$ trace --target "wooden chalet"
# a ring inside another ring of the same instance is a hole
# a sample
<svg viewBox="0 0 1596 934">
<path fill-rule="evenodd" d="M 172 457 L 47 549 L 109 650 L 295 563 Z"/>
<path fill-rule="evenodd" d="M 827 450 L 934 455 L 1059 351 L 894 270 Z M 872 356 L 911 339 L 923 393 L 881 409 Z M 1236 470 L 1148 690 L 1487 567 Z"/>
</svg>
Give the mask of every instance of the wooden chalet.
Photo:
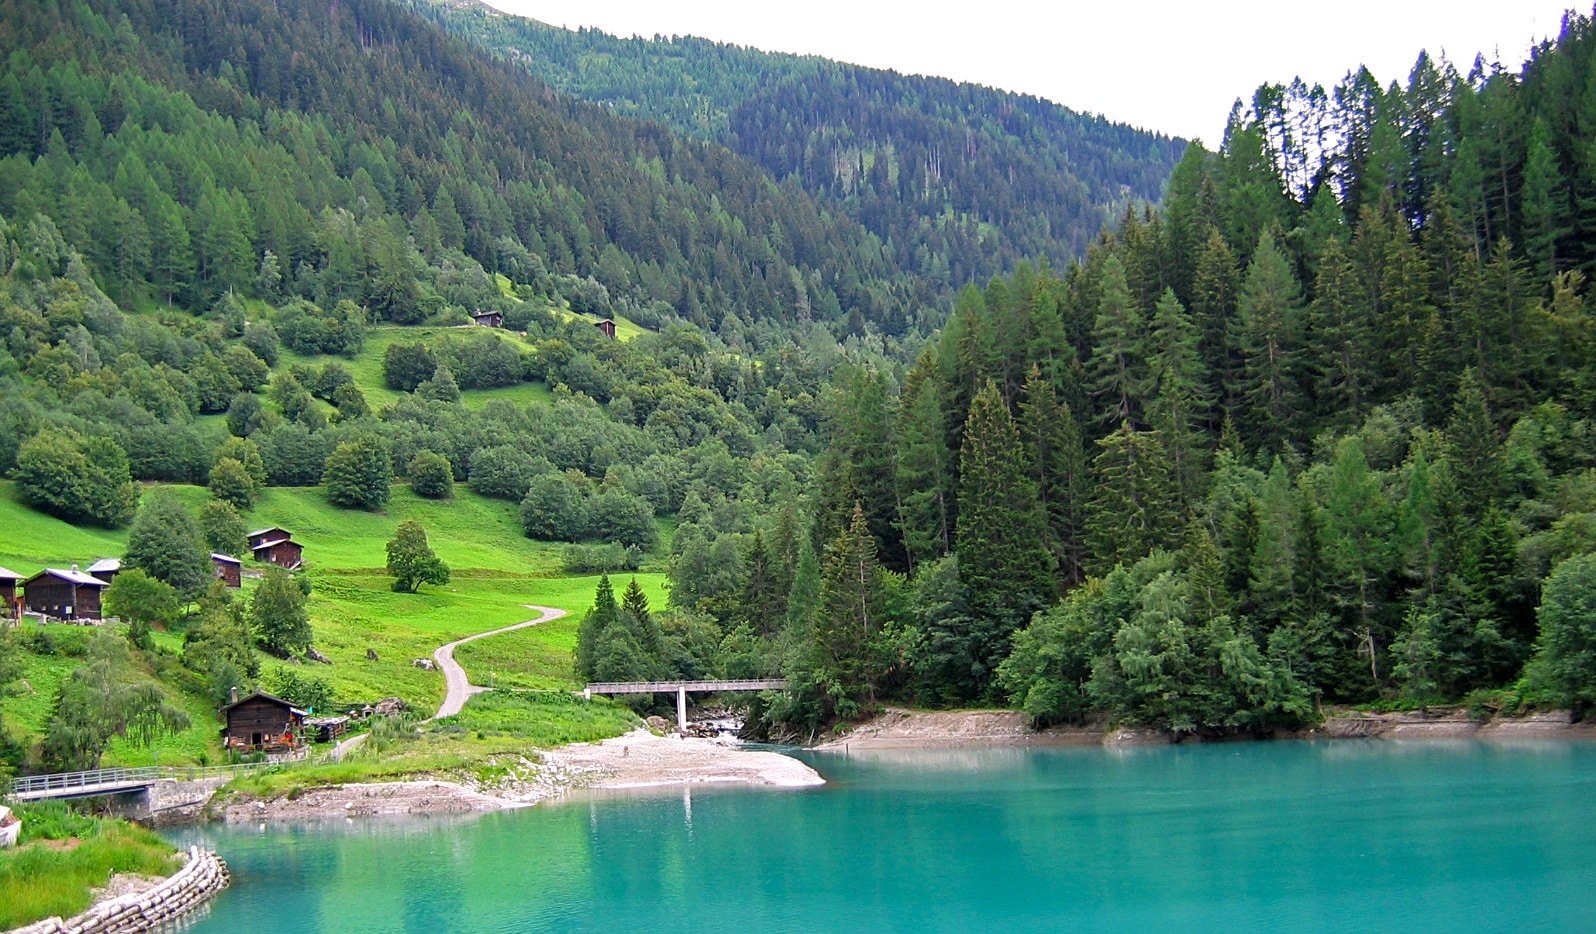
<svg viewBox="0 0 1596 934">
<path fill-rule="evenodd" d="M 503 313 L 496 311 L 485 311 L 472 314 L 473 322 L 479 326 L 494 328 L 503 328 Z"/>
<path fill-rule="evenodd" d="M 303 745 L 306 734 L 305 721 L 307 712 L 287 701 L 269 694 L 258 691 L 242 699 L 233 701 L 221 709 L 221 713 L 227 724 L 219 731 L 226 749 L 243 752 L 263 751 L 270 752 L 292 751 Z"/>
<path fill-rule="evenodd" d="M 61 619 L 86 619 L 97 620 L 101 618 L 101 596 L 108 584 L 99 578 L 82 573 L 75 564 L 70 570 L 47 568 L 24 581 L 25 605 L 28 611 Z"/>
<path fill-rule="evenodd" d="M 303 550 L 300 544 L 289 539 L 269 539 L 252 548 L 254 558 L 259 561 L 270 563 L 292 570 L 301 567 Z"/>
<path fill-rule="evenodd" d="M 115 576 L 122 570 L 122 563 L 120 559 L 112 558 L 101 558 L 90 565 L 86 570 L 87 574 L 109 584 L 113 581 Z"/>
<path fill-rule="evenodd" d="M 617 338 L 617 327 L 616 322 L 612 319 L 607 318 L 596 322 L 594 326 L 599 330 L 607 337 L 613 340 Z"/>
<path fill-rule="evenodd" d="M 292 533 L 280 527 L 271 527 L 249 532 L 246 537 L 250 550 L 254 550 L 264 542 L 283 539 L 292 539 Z"/>
<path fill-rule="evenodd" d="M 0 566 L 0 620 L 9 620 L 21 619 L 22 605 L 18 592 L 18 585 L 24 580 L 23 576 Z"/>
<path fill-rule="evenodd" d="M 241 587 L 242 571 L 242 560 L 224 554 L 212 553 L 210 557 L 216 579 L 223 581 L 228 588 L 237 589 Z"/>
</svg>

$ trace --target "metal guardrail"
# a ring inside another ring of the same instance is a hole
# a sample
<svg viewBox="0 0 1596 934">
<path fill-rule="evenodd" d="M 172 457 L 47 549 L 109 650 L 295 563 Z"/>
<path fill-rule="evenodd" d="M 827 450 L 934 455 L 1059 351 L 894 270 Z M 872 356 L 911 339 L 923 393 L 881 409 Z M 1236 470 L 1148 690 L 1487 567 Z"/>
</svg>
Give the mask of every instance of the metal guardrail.
<svg viewBox="0 0 1596 934">
<path fill-rule="evenodd" d="M 600 682 L 587 684 L 584 691 L 591 694 L 671 693 L 683 690 L 695 692 L 744 691 L 779 690 L 787 687 L 787 678 L 771 679 L 734 679 L 691 681 L 684 680 L 649 682 Z"/>
<path fill-rule="evenodd" d="M 212 777 L 222 777 L 279 765 L 281 763 L 262 762 L 214 766 L 156 766 L 103 769 L 16 777 L 10 784 L 10 793 L 14 795 L 35 794 L 54 791 L 65 792 L 99 786 L 147 784 L 159 780 L 195 780 Z"/>
</svg>

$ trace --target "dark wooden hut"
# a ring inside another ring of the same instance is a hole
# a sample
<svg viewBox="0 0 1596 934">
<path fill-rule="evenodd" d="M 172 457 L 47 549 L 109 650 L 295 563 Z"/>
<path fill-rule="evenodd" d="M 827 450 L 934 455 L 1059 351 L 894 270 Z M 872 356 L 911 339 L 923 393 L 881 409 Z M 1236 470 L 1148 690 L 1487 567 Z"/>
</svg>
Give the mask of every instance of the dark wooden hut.
<svg viewBox="0 0 1596 934">
<path fill-rule="evenodd" d="M 246 537 L 251 551 L 257 548 L 261 543 L 274 540 L 285 540 L 293 538 L 289 531 L 279 527 L 270 527 L 249 532 Z"/>
<path fill-rule="evenodd" d="M 107 584 L 111 584 L 115 577 L 122 569 L 122 563 L 120 559 L 112 558 L 100 558 L 86 569 L 87 574 L 100 580 Z"/>
<path fill-rule="evenodd" d="M 496 311 L 485 311 L 472 314 L 472 317 L 475 324 L 479 326 L 494 328 L 503 328 L 503 313 Z"/>
<path fill-rule="evenodd" d="M 595 323 L 595 327 L 601 331 L 605 336 L 613 340 L 617 338 L 617 329 L 616 322 L 612 319 L 605 318 Z"/>
<path fill-rule="evenodd" d="M 28 611 L 63 619 L 101 619 L 101 595 L 108 585 L 104 580 L 82 573 L 75 564 L 70 570 L 46 568 L 24 582 L 25 604 Z"/>
<path fill-rule="evenodd" d="M 17 588 L 23 580 L 23 576 L 0 566 L 0 620 L 20 618 L 22 607 Z"/>
<path fill-rule="evenodd" d="M 225 748 L 244 752 L 255 751 L 278 752 L 296 749 L 304 744 L 306 711 L 296 707 L 290 702 L 266 693 L 258 691 L 240 700 L 236 700 L 222 708 L 222 715 L 227 723 L 220 732 Z"/>
<path fill-rule="evenodd" d="M 210 556 L 213 566 L 215 577 L 225 583 L 227 587 L 237 589 L 241 587 L 242 569 L 242 560 L 224 554 L 212 553 Z"/>
<path fill-rule="evenodd" d="M 252 546 L 253 555 L 256 560 L 277 565 L 289 569 L 296 569 L 301 566 L 303 550 L 301 545 L 287 538 L 281 539 L 269 539 Z"/>
</svg>

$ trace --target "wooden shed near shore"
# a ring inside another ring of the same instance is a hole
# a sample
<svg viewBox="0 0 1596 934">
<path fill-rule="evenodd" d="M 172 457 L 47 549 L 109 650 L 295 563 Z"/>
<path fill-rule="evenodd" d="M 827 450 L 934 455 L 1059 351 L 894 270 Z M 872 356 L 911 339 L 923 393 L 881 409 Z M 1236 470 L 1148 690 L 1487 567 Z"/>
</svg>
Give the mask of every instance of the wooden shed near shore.
<svg viewBox="0 0 1596 934">
<path fill-rule="evenodd" d="M 221 713 L 227 724 L 219 731 L 225 748 L 244 752 L 260 751 L 281 752 L 299 748 L 305 741 L 307 712 L 282 699 L 257 690 L 245 698 L 235 700 L 222 708 Z"/>
</svg>

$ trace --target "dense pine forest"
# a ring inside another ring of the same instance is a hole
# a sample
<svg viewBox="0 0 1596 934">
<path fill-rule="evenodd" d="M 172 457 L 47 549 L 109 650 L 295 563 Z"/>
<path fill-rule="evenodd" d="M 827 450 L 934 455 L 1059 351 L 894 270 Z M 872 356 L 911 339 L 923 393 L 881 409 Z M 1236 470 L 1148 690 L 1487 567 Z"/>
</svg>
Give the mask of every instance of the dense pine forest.
<svg viewBox="0 0 1596 934">
<path fill-rule="evenodd" d="M 1118 208 L 1128 203 L 1156 200 L 1185 143 L 1035 98 L 937 78 L 908 76 L 805 56 L 783 55 L 689 37 L 620 39 L 593 29 L 571 31 L 500 13 L 474 0 L 410 0 L 449 28 L 525 68 L 555 88 L 623 114 L 655 120 L 687 136 L 720 142 L 878 235 L 902 268 L 935 289 L 945 290 L 1007 271 L 1020 259 L 1043 257 L 1061 264 L 1081 254 Z"/>
<path fill-rule="evenodd" d="M 1518 68 L 1420 59 L 1405 81 L 1384 85 L 1360 68 L 1335 87 L 1265 86 L 1234 111 L 1218 151 L 1131 130 L 1018 95 L 689 40 L 625 40 L 394 0 L 0 0 L 0 468 L 7 497 L 82 527 L 194 530 L 193 550 L 239 551 L 243 516 L 274 486 L 358 515 L 383 512 L 395 485 L 446 503 L 457 483 L 511 511 L 528 539 L 563 543 L 566 572 L 668 570 L 669 605 L 605 579 L 576 644 L 577 675 L 604 680 L 787 675 L 792 690 L 760 698 L 753 723 L 766 736 L 805 737 L 884 701 L 1022 706 L 1036 723 L 1117 721 L 1191 732 L 1257 732 L 1312 723 L 1325 703 L 1412 707 L 1461 701 L 1487 711 L 1590 703 L 1596 568 L 1596 328 L 1586 297 L 1595 262 L 1596 26 L 1580 16 Z M 287 644 L 201 596 L 206 577 L 130 545 L 129 564 L 171 586 L 185 634 L 181 680 L 214 697 L 248 681 L 254 643 L 280 656 L 309 653 L 308 633 Z M 193 516 L 167 484 L 207 486 L 211 500 Z M 504 329 L 464 327 L 482 312 L 502 313 Z M 595 329 L 598 319 L 618 319 L 628 340 Z"/>
</svg>

